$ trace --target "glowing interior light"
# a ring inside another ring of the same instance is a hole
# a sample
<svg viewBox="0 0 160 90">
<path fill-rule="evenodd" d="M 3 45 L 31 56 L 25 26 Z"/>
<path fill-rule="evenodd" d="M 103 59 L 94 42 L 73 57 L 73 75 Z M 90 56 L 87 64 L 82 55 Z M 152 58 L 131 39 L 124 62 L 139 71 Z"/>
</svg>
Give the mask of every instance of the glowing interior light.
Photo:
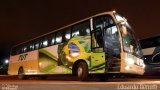
<svg viewBox="0 0 160 90">
<path fill-rule="evenodd" d="M 24 51 L 28 50 L 27 49 L 27 47 L 24 47 Z"/>
<path fill-rule="evenodd" d="M 59 42 L 57 43 L 61 42 L 62 38 L 61 37 L 57 37 L 56 40 L 56 42 Z"/>
<path fill-rule="evenodd" d="M 53 37 L 52 39 L 52 42 L 50 43 L 54 44 L 55 41 Z"/>
<path fill-rule="evenodd" d="M 71 53 L 70 55 L 73 57 L 75 57 L 79 56 L 79 53 Z"/>
<path fill-rule="evenodd" d="M 70 34 L 66 34 L 65 38 L 66 36 L 66 39 L 70 39 Z"/>
<path fill-rule="evenodd" d="M 48 41 L 47 40 L 43 42 L 43 45 L 46 46 L 48 45 Z"/>
<path fill-rule="evenodd" d="M 112 34 L 115 34 L 117 31 L 117 29 L 115 25 L 113 28 L 112 26 Z"/>
<path fill-rule="evenodd" d="M 113 13 L 116 13 L 115 9 L 114 11 L 113 9 Z"/>
<path fill-rule="evenodd" d="M 87 35 L 90 35 L 90 29 L 88 28 L 86 29 Z"/>
<path fill-rule="evenodd" d="M 72 36 L 76 36 L 79 35 L 79 31 L 75 31 L 77 32 L 73 32 L 72 35 Z"/>
</svg>

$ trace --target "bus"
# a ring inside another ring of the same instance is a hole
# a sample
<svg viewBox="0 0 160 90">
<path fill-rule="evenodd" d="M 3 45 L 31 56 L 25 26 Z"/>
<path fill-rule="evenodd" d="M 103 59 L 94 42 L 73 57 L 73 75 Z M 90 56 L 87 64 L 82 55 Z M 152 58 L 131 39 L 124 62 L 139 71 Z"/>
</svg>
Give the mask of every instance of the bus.
<svg viewBox="0 0 160 90">
<path fill-rule="evenodd" d="M 122 17 L 114 11 L 108 11 L 110 12 L 105 12 L 97 14 L 79 21 L 63 27 L 52 31 L 48 33 L 24 42 L 17 45 L 12 48 L 10 58 L 8 72 L 11 75 L 18 75 L 18 79 L 23 79 L 27 76 L 32 75 L 71 75 L 76 76 L 78 80 L 82 81 L 87 79 L 88 75 L 92 74 L 96 76 L 101 80 L 103 80 L 110 74 L 128 74 L 143 75 L 145 66 L 142 59 L 143 55 L 140 46 L 139 41 L 135 38 L 135 33 L 128 23 L 126 19 Z"/>
<path fill-rule="evenodd" d="M 153 36 L 148 38 L 142 39 L 140 41 L 140 45 L 141 43 L 142 50 L 144 57 L 144 62 L 146 66 L 144 75 L 160 75 L 160 36 Z"/>
</svg>

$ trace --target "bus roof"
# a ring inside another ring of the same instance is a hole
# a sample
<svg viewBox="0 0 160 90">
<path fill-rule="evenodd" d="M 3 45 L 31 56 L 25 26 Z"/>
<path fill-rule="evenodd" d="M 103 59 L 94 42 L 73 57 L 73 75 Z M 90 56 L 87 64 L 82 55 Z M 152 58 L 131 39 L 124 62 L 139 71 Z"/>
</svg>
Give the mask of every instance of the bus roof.
<svg viewBox="0 0 160 90">
<path fill-rule="evenodd" d="M 57 29 L 55 29 L 52 31 L 39 36 L 32 39 L 26 41 L 18 44 L 12 47 L 13 48 L 20 45 L 24 44 L 33 40 L 35 40 L 42 37 L 50 34 L 63 29 L 67 28 L 71 26 L 79 23 L 92 18 L 98 16 L 102 15 L 111 14 L 115 13 L 115 11 L 107 11 L 109 12 L 104 12 L 96 14 L 92 16 L 86 18 L 78 21 L 70 24 Z"/>
</svg>

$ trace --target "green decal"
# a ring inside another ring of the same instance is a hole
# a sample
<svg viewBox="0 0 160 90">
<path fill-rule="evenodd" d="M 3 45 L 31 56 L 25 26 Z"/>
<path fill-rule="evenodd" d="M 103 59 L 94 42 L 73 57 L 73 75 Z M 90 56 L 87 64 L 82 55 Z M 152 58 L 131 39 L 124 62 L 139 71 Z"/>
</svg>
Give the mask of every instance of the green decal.
<svg viewBox="0 0 160 90">
<path fill-rule="evenodd" d="M 89 36 L 75 36 L 67 42 L 58 45 L 57 49 L 54 49 L 54 54 L 55 52 L 59 55 L 57 57 L 48 51 L 46 50 L 48 49 L 40 49 L 39 52 L 39 58 L 40 68 L 41 72 L 48 74 L 71 74 L 72 72 L 72 67 L 74 63 L 78 60 L 85 60 L 87 63 L 89 67 L 89 73 L 104 73 L 105 71 L 105 66 L 106 68 L 105 61 L 105 53 L 100 50 L 91 52 L 91 37 Z M 52 48 L 55 46 L 52 46 L 48 48 Z"/>
<path fill-rule="evenodd" d="M 40 67 L 41 72 L 48 74 L 71 74 L 71 69 L 67 67 L 63 66 L 62 65 L 58 66 L 57 58 L 51 54 L 47 51 L 43 49 L 39 50 L 39 62 L 40 64 L 41 62 Z"/>
</svg>

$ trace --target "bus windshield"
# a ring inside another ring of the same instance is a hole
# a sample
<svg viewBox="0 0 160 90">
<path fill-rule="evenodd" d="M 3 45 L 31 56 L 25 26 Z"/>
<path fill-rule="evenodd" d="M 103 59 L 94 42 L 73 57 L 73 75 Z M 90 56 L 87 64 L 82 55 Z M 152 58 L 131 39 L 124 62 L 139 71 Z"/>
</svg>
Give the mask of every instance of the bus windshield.
<svg viewBox="0 0 160 90">
<path fill-rule="evenodd" d="M 130 27 L 128 23 L 126 21 L 125 23 L 121 23 L 120 26 L 121 31 L 122 33 L 122 37 L 123 43 L 124 51 L 132 54 L 140 58 L 142 58 L 143 55 L 142 54 L 139 42 L 138 41 L 135 37 L 135 35 L 133 31 Z"/>
</svg>

